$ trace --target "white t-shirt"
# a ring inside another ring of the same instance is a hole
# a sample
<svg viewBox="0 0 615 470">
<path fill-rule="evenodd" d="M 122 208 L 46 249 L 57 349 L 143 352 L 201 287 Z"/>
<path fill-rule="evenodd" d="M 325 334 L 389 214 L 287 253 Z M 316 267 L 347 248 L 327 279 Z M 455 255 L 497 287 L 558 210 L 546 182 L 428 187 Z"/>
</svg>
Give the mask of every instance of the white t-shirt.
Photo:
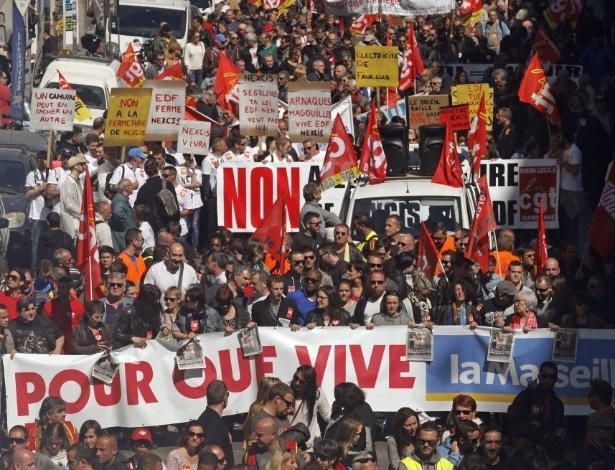
<svg viewBox="0 0 615 470">
<path fill-rule="evenodd" d="M 581 166 L 579 170 L 576 175 L 572 173 L 562 166 L 560 176 L 560 188 L 570 191 L 583 191 L 582 175 Z M 565 163 L 582 165 L 582 155 L 580 149 L 573 143 L 569 148 L 564 150 L 562 160 Z"/>
<path fill-rule="evenodd" d="M 179 288 L 183 296 L 187 289 L 191 286 L 198 283 L 196 272 L 190 265 L 184 263 L 184 268 L 181 286 L 179 286 L 179 269 L 173 273 L 168 269 L 164 261 L 162 261 L 153 265 L 148 271 L 144 279 L 144 283 L 156 285 L 161 291 L 161 302 L 164 302 L 164 292 L 170 287 L 174 286 Z"/>
<path fill-rule="evenodd" d="M 247 149 L 240 154 L 236 154 L 230 150 L 223 155 L 223 159 L 225 164 L 232 163 L 254 163 L 253 157 L 250 151 Z"/>
<path fill-rule="evenodd" d="M 188 185 L 192 183 L 192 174 L 194 174 L 196 180 L 199 184 L 199 187 L 195 188 L 189 188 L 193 193 L 193 209 L 197 209 L 203 206 L 201 195 L 200 187 L 202 183 L 202 174 L 201 170 L 197 168 L 193 170 L 185 167 L 184 165 L 176 167 L 178 174 L 179 181 L 182 186 Z"/>
<path fill-rule="evenodd" d="M 382 300 L 384 296 L 384 292 L 377 300 L 373 301 L 368 298 L 365 308 L 364 315 L 364 320 L 365 324 L 371 323 L 372 318 L 375 314 L 380 312 L 380 308 Z"/>
<path fill-rule="evenodd" d="M 202 175 L 206 177 L 209 176 L 210 185 L 213 193 L 214 198 L 216 195 L 216 187 L 217 179 L 216 175 L 218 167 L 223 163 L 222 159 L 217 157 L 216 155 L 210 154 L 203 159 L 202 166 Z"/>
<path fill-rule="evenodd" d="M 142 249 L 144 250 L 148 248 L 153 248 L 155 245 L 155 237 L 154 232 L 149 222 L 146 221 L 141 223 L 139 227 L 143 236 L 144 240 Z"/>
<path fill-rule="evenodd" d="M 62 168 L 56 168 L 51 170 L 50 168 L 46 183 L 56 185 L 58 190 L 61 190 L 62 186 L 66 180 L 68 176 L 68 172 Z M 61 214 L 60 197 L 58 197 L 53 199 L 53 204 L 52 211 Z"/>
<path fill-rule="evenodd" d="M 33 220 L 45 220 L 50 210 L 50 209 L 45 206 L 45 197 L 41 194 L 30 200 L 29 218 Z M 25 186 L 27 190 L 37 188 L 43 185 L 45 175 L 38 169 L 28 173 L 26 177 Z"/>
<path fill-rule="evenodd" d="M 178 201 L 180 211 L 187 209 L 194 209 L 193 205 L 194 193 L 192 190 L 183 187 L 178 185 L 175 189 Z M 190 217 L 182 216 L 180 218 L 181 236 L 188 234 L 188 230 L 187 219 Z"/>
</svg>

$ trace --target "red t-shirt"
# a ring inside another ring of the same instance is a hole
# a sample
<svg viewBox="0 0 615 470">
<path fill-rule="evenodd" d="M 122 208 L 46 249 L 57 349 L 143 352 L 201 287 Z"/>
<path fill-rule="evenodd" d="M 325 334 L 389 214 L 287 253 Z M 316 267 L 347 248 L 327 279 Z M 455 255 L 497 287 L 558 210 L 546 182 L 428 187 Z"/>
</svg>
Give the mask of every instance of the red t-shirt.
<svg viewBox="0 0 615 470">
<path fill-rule="evenodd" d="M 42 313 L 53 321 L 64 333 L 64 344 L 62 352 L 68 354 L 72 354 L 72 344 L 73 330 L 78 324 L 85 310 L 84 304 L 80 301 L 76 299 L 71 299 L 68 305 L 59 301 L 57 297 L 46 302 L 43 309 Z"/>
<path fill-rule="evenodd" d="M 7 295 L 6 291 L 0 291 L 0 304 L 4 304 L 8 310 L 8 315 L 9 320 L 13 320 L 19 316 L 19 312 L 17 310 L 17 302 L 24 296 L 21 294 L 16 297 L 11 296 Z"/>
</svg>

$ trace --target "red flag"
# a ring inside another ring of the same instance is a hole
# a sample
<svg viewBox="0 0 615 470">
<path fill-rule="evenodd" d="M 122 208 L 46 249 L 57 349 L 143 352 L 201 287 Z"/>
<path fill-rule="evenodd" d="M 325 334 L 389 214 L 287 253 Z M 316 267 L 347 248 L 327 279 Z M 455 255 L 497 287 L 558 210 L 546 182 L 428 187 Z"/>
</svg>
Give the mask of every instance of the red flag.
<svg viewBox="0 0 615 470">
<path fill-rule="evenodd" d="M 371 26 L 374 22 L 378 20 L 380 15 L 378 14 L 365 14 L 367 15 L 362 15 L 350 25 L 350 30 L 352 33 L 361 34 L 365 31 L 366 28 Z"/>
<path fill-rule="evenodd" d="M 439 162 L 431 181 L 433 183 L 437 183 L 453 187 L 460 188 L 464 186 L 461 166 L 457 152 L 456 145 L 452 128 L 449 124 L 446 124 L 445 138 Z"/>
<path fill-rule="evenodd" d="M 239 75 L 240 71 L 232 61 L 222 52 L 220 52 L 219 60 L 219 64 L 214 85 L 214 89 L 217 95 L 217 103 L 229 111 L 234 112 L 231 101 L 239 102 L 237 88 Z"/>
<path fill-rule="evenodd" d="M 554 124 L 559 125 L 560 121 L 560 117 L 556 103 L 551 91 L 543 69 L 537 54 L 534 54 L 528 66 L 519 88 L 518 94 L 520 101 L 525 102 L 530 104 L 549 119 Z"/>
<path fill-rule="evenodd" d="M 265 251 L 281 265 L 283 264 L 285 255 L 283 251 L 284 247 L 284 237 L 286 230 L 286 193 L 284 192 L 273 205 L 259 226 L 254 233 L 251 238 L 262 241 L 263 242 Z"/>
<path fill-rule="evenodd" d="M 122 60 L 116 74 L 117 77 L 125 81 L 128 86 L 132 88 L 141 86 L 145 80 L 145 78 L 141 64 L 136 56 L 133 46 L 131 41 L 128 46 L 126 51 L 123 56 Z"/>
<path fill-rule="evenodd" d="M 84 190 L 82 201 L 81 214 L 76 250 L 77 254 L 76 261 L 76 266 L 83 275 L 85 282 L 85 298 L 87 301 L 92 300 L 96 300 L 102 296 L 102 293 L 98 290 L 102 283 L 101 271 L 99 261 L 98 243 L 96 238 L 95 217 L 93 194 L 93 188 L 88 168 L 86 167 Z"/>
<path fill-rule="evenodd" d="M 550 63 L 558 63 L 561 59 L 561 54 L 558 48 L 551 39 L 549 34 L 543 25 L 539 25 L 536 31 L 532 48 L 539 56 L 541 60 Z"/>
<path fill-rule="evenodd" d="M 538 230 L 535 249 L 535 264 L 537 268 L 535 273 L 540 273 L 543 265 L 548 257 L 545 225 L 544 216 L 544 199 L 540 198 L 539 211 Z"/>
<path fill-rule="evenodd" d="M 477 115 L 472 119 L 471 128 L 468 134 L 468 149 L 470 150 L 472 166 L 472 170 L 475 176 L 478 177 L 480 170 L 480 164 L 482 159 L 486 157 L 488 152 L 487 147 L 486 114 L 485 94 L 483 92 L 477 113 Z"/>
<path fill-rule="evenodd" d="M 183 80 L 184 76 L 183 75 L 183 71 L 180 63 L 178 62 L 164 71 L 159 74 L 159 75 L 155 77 L 155 80 Z"/>
<path fill-rule="evenodd" d="M 478 262 L 483 272 L 487 272 L 489 267 L 488 265 L 489 255 L 489 240 L 488 236 L 489 232 L 495 230 L 497 226 L 492 204 L 486 175 L 483 175 L 478 181 L 478 185 L 480 189 L 475 215 L 470 231 L 469 240 L 469 244 L 466 251 L 466 257 Z"/>
<path fill-rule="evenodd" d="M 433 279 L 437 264 L 438 264 L 438 252 L 431 236 L 424 222 L 421 222 L 421 230 L 417 254 L 417 268 L 425 274 L 429 280 Z"/>
<path fill-rule="evenodd" d="M 387 166 L 387 162 L 380 136 L 376 118 L 377 110 L 375 103 L 372 102 L 361 153 L 360 162 L 360 172 L 365 175 L 369 175 L 369 184 L 375 184 L 384 181 L 386 177 Z"/>
<path fill-rule="evenodd" d="M 560 26 L 566 23 L 576 23 L 580 16 L 586 0 L 557 0 L 559 1 L 552 2 L 550 6 L 543 11 L 543 15 L 553 31 Z M 572 27 L 576 29 L 576 24 Z"/>
<path fill-rule="evenodd" d="M 482 0 L 463 0 L 460 5 L 457 9 L 457 15 L 460 19 L 464 20 L 476 12 L 479 12 L 482 7 Z"/>
<path fill-rule="evenodd" d="M 615 207 L 613 203 L 615 199 L 615 172 L 612 167 L 607 182 L 604 188 L 598 205 L 595 211 L 589 228 L 588 237 L 589 243 L 600 255 L 603 260 L 607 261 L 615 249 Z"/>
<path fill-rule="evenodd" d="M 411 23 L 408 29 L 407 49 L 404 54 L 400 77 L 400 85 L 399 87 L 402 92 L 415 87 L 415 77 L 419 74 L 424 71 L 424 66 L 417 43 L 413 24 Z"/>
<path fill-rule="evenodd" d="M 335 118 L 324 161 L 320 173 L 320 187 L 321 193 L 334 186 L 358 177 L 359 173 L 356 156 L 353 145 L 347 133 L 339 113 Z"/>
</svg>

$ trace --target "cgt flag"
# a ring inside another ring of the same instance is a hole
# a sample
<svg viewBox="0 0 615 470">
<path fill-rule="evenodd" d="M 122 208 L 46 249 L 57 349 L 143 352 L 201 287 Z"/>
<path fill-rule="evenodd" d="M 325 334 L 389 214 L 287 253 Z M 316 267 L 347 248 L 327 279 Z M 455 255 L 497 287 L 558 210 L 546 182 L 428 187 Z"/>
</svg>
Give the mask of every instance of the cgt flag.
<svg viewBox="0 0 615 470">
<path fill-rule="evenodd" d="M 372 102 L 361 153 L 360 162 L 360 172 L 369 177 L 369 184 L 376 184 L 384 181 L 386 177 L 387 167 L 387 162 L 380 136 L 376 118 L 377 110 L 375 103 Z"/>
<path fill-rule="evenodd" d="M 483 175 L 478 181 L 478 185 L 480 189 L 475 215 L 470 231 L 469 242 L 466 253 L 466 257 L 479 263 L 481 268 L 484 273 L 488 272 L 489 250 L 489 233 L 497 228 L 496 221 L 490 196 L 489 188 L 486 175 Z"/>
<path fill-rule="evenodd" d="M 350 30 L 352 34 L 363 34 L 367 27 L 372 26 L 374 22 L 378 20 L 381 14 L 366 14 L 358 17 L 350 26 Z"/>
<path fill-rule="evenodd" d="M 332 130 L 322 168 L 320 174 L 320 191 L 323 192 L 327 189 L 351 180 L 357 178 L 359 174 L 356 157 L 352 143 L 346 131 L 342 120 L 339 113 L 335 118 Z"/>
<path fill-rule="evenodd" d="M 400 83 L 399 87 L 402 92 L 415 87 L 415 77 L 424 71 L 424 66 L 416 39 L 413 22 L 411 23 L 408 29 L 407 49 L 404 54 L 400 77 Z"/>
<path fill-rule="evenodd" d="M 543 69 L 537 54 L 534 54 L 527 68 L 519 88 L 518 95 L 520 101 L 528 103 L 548 118 L 554 125 L 560 125 L 560 118 L 558 109 Z"/>
<path fill-rule="evenodd" d="M 480 173 L 480 168 L 481 160 L 487 156 L 487 142 L 486 119 L 486 110 L 485 95 L 483 91 L 477 114 L 473 119 L 471 124 L 471 128 L 468 134 L 468 149 L 470 150 L 471 156 L 472 170 L 475 177 L 477 177 Z"/>
<path fill-rule="evenodd" d="M 457 152 L 454 136 L 451 125 L 447 122 L 446 127 L 445 138 L 439 162 L 432 178 L 431 182 L 445 185 L 457 188 L 461 188 L 464 186 L 462 169 Z"/>
<path fill-rule="evenodd" d="M 417 269 L 421 271 L 426 275 L 429 280 L 433 279 L 439 259 L 437 250 L 433 240 L 424 222 L 421 222 L 421 230 L 417 255 Z"/>
<path fill-rule="evenodd" d="M 77 121 L 81 122 L 88 119 L 92 119 L 93 117 L 90 111 L 80 98 L 78 94 L 75 94 L 75 112 L 74 116 Z M 68 82 L 58 69 L 59 80 L 58 84 L 60 89 L 69 90 L 73 90 L 72 86 Z"/>
<path fill-rule="evenodd" d="M 76 247 L 77 256 L 76 261 L 76 267 L 83 273 L 85 282 L 85 299 L 88 301 L 98 299 L 104 295 L 100 289 L 102 284 L 102 279 L 99 259 L 98 246 L 95 228 L 95 216 L 93 194 L 93 187 L 89 171 L 86 166 L 84 192 L 82 200 L 81 215 L 77 242 Z"/>
<path fill-rule="evenodd" d="M 282 194 L 273 205 L 259 226 L 254 233 L 251 238 L 260 241 L 264 244 L 264 248 L 266 252 L 271 258 L 275 259 L 279 266 L 283 266 L 285 256 L 284 249 L 284 241 L 286 230 L 286 192 L 283 192 Z"/>
<path fill-rule="evenodd" d="M 123 79 L 130 88 L 141 87 L 145 79 L 142 67 L 135 53 L 132 42 L 128 46 L 116 74 L 117 77 Z"/>
<path fill-rule="evenodd" d="M 535 259 L 536 273 L 539 274 L 545 262 L 548 257 L 546 234 L 544 216 L 544 198 L 540 198 L 539 211 L 538 230 L 535 249 Z"/>
<path fill-rule="evenodd" d="M 233 62 L 221 51 L 219 58 L 219 66 L 217 70 L 216 78 L 214 84 L 214 89 L 217 95 L 217 103 L 221 106 L 229 111 L 234 112 L 231 102 L 233 101 L 237 103 L 239 102 L 238 88 L 239 70 Z"/>
<path fill-rule="evenodd" d="M 589 228 L 588 237 L 589 243 L 599 254 L 604 261 L 608 260 L 615 249 L 615 168 L 614 165 L 609 174 L 607 182 L 603 190 L 598 206 L 595 211 Z"/>
</svg>

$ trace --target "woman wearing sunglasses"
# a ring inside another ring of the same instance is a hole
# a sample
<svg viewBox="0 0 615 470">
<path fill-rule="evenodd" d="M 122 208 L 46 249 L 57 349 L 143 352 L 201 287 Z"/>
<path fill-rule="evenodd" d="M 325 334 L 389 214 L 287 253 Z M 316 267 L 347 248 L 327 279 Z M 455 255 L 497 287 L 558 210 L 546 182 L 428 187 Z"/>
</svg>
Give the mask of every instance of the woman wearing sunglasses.
<svg viewBox="0 0 615 470">
<path fill-rule="evenodd" d="M 187 470 L 188 466 L 192 470 L 197 470 L 198 464 L 198 454 L 203 445 L 204 437 L 204 430 L 201 424 L 196 420 L 190 420 L 187 424 L 185 429 L 181 436 L 178 444 L 178 448 L 170 452 L 167 458 L 166 465 L 168 470 Z"/>
</svg>

